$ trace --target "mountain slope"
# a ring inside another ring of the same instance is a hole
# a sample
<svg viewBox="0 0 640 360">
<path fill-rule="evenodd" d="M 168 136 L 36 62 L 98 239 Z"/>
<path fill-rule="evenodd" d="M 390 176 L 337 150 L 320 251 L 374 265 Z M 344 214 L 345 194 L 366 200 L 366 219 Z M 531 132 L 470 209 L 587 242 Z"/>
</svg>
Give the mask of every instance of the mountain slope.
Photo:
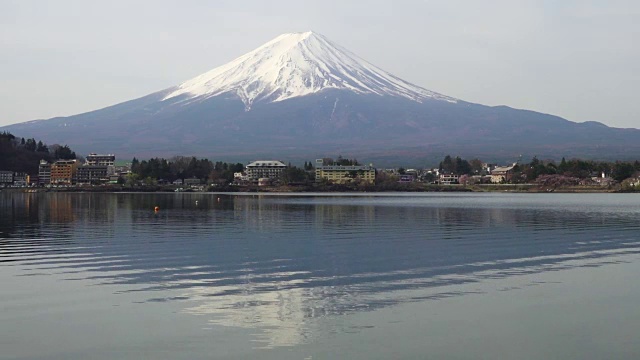
<svg viewBox="0 0 640 360">
<path fill-rule="evenodd" d="M 504 107 L 491 107 L 465 102 L 410 84 L 364 61 L 318 34 L 300 33 L 283 35 L 239 58 L 179 85 L 144 97 L 80 115 L 11 125 L 4 128 L 19 136 L 43 138 L 48 143 L 68 144 L 81 153 L 96 152 L 116 153 L 120 158 L 182 155 L 197 155 L 241 161 L 271 157 L 287 160 L 308 160 L 321 156 L 341 154 L 379 162 L 402 161 L 412 163 L 437 159 L 447 153 L 465 156 L 479 156 L 490 161 L 513 160 L 520 155 L 536 155 L 541 158 L 567 156 L 599 158 L 640 158 L 640 130 L 610 128 L 598 123 L 576 123 L 554 116 Z"/>
<path fill-rule="evenodd" d="M 164 100 L 184 95 L 187 100 L 207 98 L 225 93 L 235 93 L 243 102 L 248 110 L 256 100 L 279 101 L 320 92 L 327 89 L 342 89 L 361 94 L 373 94 L 404 97 L 416 101 L 432 98 L 455 102 L 455 99 L 424 89 L 404 81 L 359 58 L 347 50 L 333 43 L 320 34 L 307 32 L 283 34 L 256 49 L 230 62 L 183 83 L 177 89 L 166 96 Z"/>
</svg>

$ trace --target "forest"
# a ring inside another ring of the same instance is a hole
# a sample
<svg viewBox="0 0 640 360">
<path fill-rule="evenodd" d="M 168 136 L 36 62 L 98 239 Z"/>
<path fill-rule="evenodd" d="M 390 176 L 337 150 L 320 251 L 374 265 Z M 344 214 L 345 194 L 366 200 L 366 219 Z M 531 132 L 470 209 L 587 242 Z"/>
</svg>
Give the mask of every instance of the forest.
<svg viewBox="0 0 640 360">
<path fill-rule="evenodd" d="M 76 159 L 76 153 L 70 149 L 68 145 L 60 145 L 56 144 L 50 146 L 42 142 L 31 139 L 19 138 L 8 132 L 2 132 L 0 135 L 0 170 L 7 170 L 17 172 L 23 172 L 32 175 L 38 174 L 39 161 L 44 160 L 52 162 L 58 159 Z"/>
</svg>

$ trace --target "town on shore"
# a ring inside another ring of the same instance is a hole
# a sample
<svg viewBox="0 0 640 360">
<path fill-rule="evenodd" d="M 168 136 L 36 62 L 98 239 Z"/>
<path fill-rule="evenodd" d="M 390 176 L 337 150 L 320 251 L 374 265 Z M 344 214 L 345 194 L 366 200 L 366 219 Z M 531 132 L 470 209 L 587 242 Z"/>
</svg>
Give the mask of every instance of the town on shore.
<svg viewBox="0 0 640 360">
<path fill-rule="evenodd" d="M 17 188 L 29 191 L 227 191 L 412 191 L 506 191 L 551 192 L 555 191 L 576 192 L 628 192 L 640 190 L 640 162 L 609 162 L 573 159 L 560 161 L 532 159 L 526 163 L 519 161 L 508 164 L 494 164 L 475 159 L 468 161 L 459 157 L 445 156 L 438 166 L 419 169 L 391 168 L 379 168 L 340 156 L 336 159 L 324 158 L 306 162 L 299 167 L 276 160 L 256 160 L 247 164 L 218 162 L 192 157 L 177 156 L 171 159 L 155 158 L 141 161 L 135 158 L 130 162 L 118 164 L 114 154 L 89 154 L 84 157 L 77 156 L 68 146 L 48 146 L 33 139 L 19 139 L 8 133 L 1 133 L 0 138 L 0 188 Z"/>
</svg>

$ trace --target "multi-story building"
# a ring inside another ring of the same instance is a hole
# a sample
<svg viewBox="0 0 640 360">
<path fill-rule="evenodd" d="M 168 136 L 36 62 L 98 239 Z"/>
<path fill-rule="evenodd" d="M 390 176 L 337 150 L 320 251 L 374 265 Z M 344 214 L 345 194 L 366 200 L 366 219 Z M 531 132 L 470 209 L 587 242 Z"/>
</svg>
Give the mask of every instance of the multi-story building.
<svg viewBox="0 0 640 360">
<path fill-rule="evenodd" d="M 51 184 L 56 185 L 70 185 L 74 183 L 77 170 L 77 160 L 73 159 L 74 160 L 59 160 L 51 165 Z"/>
<path fill-rule="evenodd" d="M 8 186 L 13 184 L 14 178 L 14 172 L 12 171 L 0 171 L 0 186 Z"/>
<path fill-rule="evenodd" d="M 76 184 L 94 184 L 105 183 L 109 182 L 110 178 L 109 170 L 109 166 L 103 165 L 82 165 L 77 168 L 76 179 Z"/>
<path fill-rule="evenodd" d="M 375 183 L 376 169 L 371 165 L 335 165 L 331 159 L 316 159 L 315 176 L 317 182 L 318 182 L 324 179 L 336 184 L 343 184 L 355 181 L 357 179 L 363 182 L 371 184 Z"/>
<path fill-rule="evenodd" d="M 274 160 L 267 161 L 255 161 L 251 163 L 246 166 L 246 172 L 249 179 L 253 181 L 257 181 L 261 178 L 278 179 L 282 173 L 287 167 L 284 163 Z"/>
<path fill-rule="evenodd" d="M 446 185 L 457 184 L 459 183 L 460 175 L 447 173 L 440 173 L 438 179 L 438 183 L 441 184 Z"/>
<path fill-rule="evenodd" d="M 115 166 L 115 155 L 111 154 L 102 155 L 93 153 L 90 153 L 86 158 L 86 165 L 98 165 L 111 166 Z"/>
<path fill-rule="evenodd" d="M 28 174 L 24 173 L 16 173 L 14 174 L 14 178 L 13 185 L 16 187 L 25 187 L 29 186 L 30 181 L 30 177 Z"/>
<path fill-rule="evenodd" d="M 51 184 L 51 164 L 45 160 L 41 160 L 39 165 L 38 178 L 38 185 L 42 186 Z"/>
<path fill-rule="evenodd" d="M 115 161 L 115 154 L 104 154 L 104 155 L 92 153 L 86 157 L 85 161 L 85 165 L 90 166 L 106 166 L 108 176 L 116 174 Z"/>
<path fill-rule="evenodd" d="M 513 163 L 512 165 L 508 166 L 498 167 L 494 168 L 491 172 L 491 182 L 494 183 L 510 182 L 513 176 L 515 165 L 516 167 L 517 163 Z"/>
</svg>

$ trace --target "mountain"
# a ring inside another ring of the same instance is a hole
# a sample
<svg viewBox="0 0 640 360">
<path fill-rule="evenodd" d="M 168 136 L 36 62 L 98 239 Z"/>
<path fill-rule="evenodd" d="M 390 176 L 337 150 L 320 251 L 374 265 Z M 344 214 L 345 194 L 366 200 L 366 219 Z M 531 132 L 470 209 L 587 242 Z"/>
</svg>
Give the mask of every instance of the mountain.
<svg viewBox="0 0 640 360">
<path fill-rule="evenodd" d="M 372 94 L 405 98 L 420 102 L 426 99 L 437 99 L 455 102 L 455 99 L 427 90 L 406 82 L 370 64 L 330 41 L 323 36 L 312 32 L 283 34 L 253 51 L 184 83 L 162 99 L 167 100 L 182 96 L 183 101 L 201 100 L 227 93 L 237 94 L 249 111 L 254 102 L 264 101 L 276 102 L 321 92 L 330 89 L 348 90 L 357 94 Z"/>
<path fill-rule="evenodd" d="M 596 122 L 575 123 L 555 116 L 501 106 L 491 107 L 470 103 L 431 91 L 402 80 L 369 63 L 316 32 L 285 34 L 234 60 L 174 87 L 102 109 L 77 115 L 15 124 L 1 128 L 19 136 L 44 138 L 47 143 L 68 144 L 80 153 L 97 152 L 115 153 L 121 158 L 184 155 L 196 155 L 231 161 L 245 161 L 268 158 L 297 161 L 341 154 L 368 162 L 415 164 L 441 159 L 447 153 L 464 156 L 477 156 L 490 161 L 514 160 L 521 155 L 543 158 L 573 157 L 622 159 L 640 157 L 640 130 L 611 128 Z"/>
</svg>

